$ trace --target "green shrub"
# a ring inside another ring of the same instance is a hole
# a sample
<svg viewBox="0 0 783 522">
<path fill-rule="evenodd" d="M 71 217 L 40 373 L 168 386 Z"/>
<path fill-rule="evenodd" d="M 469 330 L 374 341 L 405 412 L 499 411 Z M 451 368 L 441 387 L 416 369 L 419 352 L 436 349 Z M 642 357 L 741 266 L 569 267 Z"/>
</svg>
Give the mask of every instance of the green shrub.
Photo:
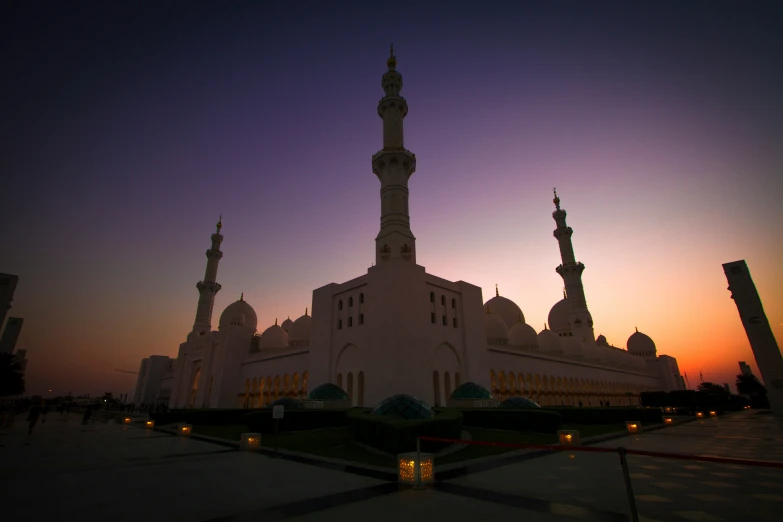
<svg viewBox="0 0 783 522">
<path fill-rule="evenodd" d="M 556 433 L 562 422 L 560 413 L 541 409 L 474 408 L 462 410 L 464 425 L 479 428 L 542 433 Z"/>
<path fill-rule="evenodd" d="M 299 410 L 285 410 L 283 419 L 279 419 L 278 431 L 282 432 L 301 431 L 346 426 L 346 410 L 328 410 L 303 409 Z M 245 414 L 242 422 L 248 426 L 250 432 L 265 433 L 275 433 L 275 422 L 272 409 L 264 409 Z"/>
<path fill-rule="evenodd" d="M 183 423 L 197 425 L 217 426 L 224 425 L 238 425 L 245 424 L 245 417 L 249 412 L 261 410 L 252 410 L 241 408 L 235 409 L 194 409 L 172 410 L 165 412 L 154 413 L 149 416 L 155 420 L 157 426 L 175 423 Z"/>
<path fill-rule="evenodd" d="M 463 417 L 459 410 L 447 408 L 433 408 L 434 417 L 424 419 L 414 419 L 410 420 L 389 416 L 372 414 L 368 408 L 354 408 L 348 412 L 346 417 L 351 434 L 354 440 L 366 444 L 395 455 L 401 453 L 416 451 L 416 436 L 426 436 L 446 438 L 460 438 L 463 422 Z M 427 441 L 421 441 L 421 451 L 436 452 L 451 443 Z"/>
<path fill-rule="evenodd" d="M 626 421 L 638 421 L 643 424 L 655 424 L 662 423 L 663 412 L 658 408 L 614 408 L 598 407 L 596 408 L 545 408 L 544 411 L 550 411 L 559 413 L 564 424 L 594 425 L 599 425 L 622 424 Z"/>
</svg>

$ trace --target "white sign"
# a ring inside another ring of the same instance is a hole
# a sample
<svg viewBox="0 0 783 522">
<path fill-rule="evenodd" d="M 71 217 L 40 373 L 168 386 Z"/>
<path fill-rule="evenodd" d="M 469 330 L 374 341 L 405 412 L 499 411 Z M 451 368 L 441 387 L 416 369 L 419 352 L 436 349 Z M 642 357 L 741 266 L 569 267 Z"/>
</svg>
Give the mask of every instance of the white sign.
<svg viewBox="0 0 783 522">
<path fill-rule="evenodd" d="M 273 418 L 275 419 L 279 419 L 283 418 L 284 414 L 284 405 L 275 405 L 273 408 Z"/>
<path fill-rule="evenodd" d="M 310 409 L 323 409 L 323 401 L 305 401 L 304 404 L 305 408 Z"/>
</svg>

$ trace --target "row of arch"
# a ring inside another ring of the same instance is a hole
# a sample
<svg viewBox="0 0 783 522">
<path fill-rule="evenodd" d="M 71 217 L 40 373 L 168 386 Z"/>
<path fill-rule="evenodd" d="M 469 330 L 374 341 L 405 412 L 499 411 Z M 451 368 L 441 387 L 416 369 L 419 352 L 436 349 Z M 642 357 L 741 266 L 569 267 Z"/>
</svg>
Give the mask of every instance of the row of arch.
<svg viewBox="0 0 783 522">
<path fill-rule="evenodd" d="M 239 406 L 245 408 L 258 408 L 266 406 L 279 399 L 284 397 L 298 399 L 305 399 L 308 393 L 307 384 L 308 372 L 304 371 L 301 375 L 297 372 L 291 375 L 287 374 L 250 379 L 246 378 L 244 392 L 239 393 Z"/>
<path fill-rule="evenodd" d="M 649 391 L 654 387 L 644 385 L 611 381 L 565 377 L 556 377 L 552 375 L 530 374 L 490 370 L 491 393 L 501 401 L 513 396 L 525 396 L 544 406 L 552 406 L 563 405 L 578 406 L 580 402 L 585 406 L 597 405 L 602 402 L 617 405 L 640 405 L 639 394 L 643 391 Z"/>
<path fill-rule="evenodd" d="M 363 407 L 364 405 L 364 399 L 365 379 L 363 371 L 359 371 L 356 376 L 356 388 L 354 388 L 354 376 L 353 372 L 348 372 L 345 377 L 345 388 L 343 385 L 343 373 L 338 373 L 337 378 L 337 386 L 343 389 L 347 393 L 352 406 Z"/>
<path fill-rule="evenodd" d="M 433 378 L 434 400 L 434 406 L 440 406 L 445 405 L 453 390 L 452 387 L 452 378 L 449 371 L 445 371 L 443 374 L 443 381 L 442 386 L 440 380 L 440 373 L 437 371 L 433 371 L 432 380 Z M 454 388 L 458 387 L 461 383 L 461 378 L 459 372 L 454 372 L 453 381 Z"/>
</svg>

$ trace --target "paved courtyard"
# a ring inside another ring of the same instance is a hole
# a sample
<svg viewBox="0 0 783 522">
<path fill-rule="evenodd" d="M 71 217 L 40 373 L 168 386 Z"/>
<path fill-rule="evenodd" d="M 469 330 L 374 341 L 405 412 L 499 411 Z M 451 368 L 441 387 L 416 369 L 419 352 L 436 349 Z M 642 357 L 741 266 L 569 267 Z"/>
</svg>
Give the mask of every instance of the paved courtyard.
<svg viewBox="0 0 783 522">
<path fill-rule="evenodd" d="M 534 522 L 560 520 L 629 521 L 627 499 L 618 454 L 558 453 L 510 463 L 503 460 L 467 468 L 463 475 L 437 483 L 435 487 L 420 491 L 401 489 L 393 482 L 343 471 L 334 466 L 317 466 L 240 451 L 210 443 L 127 426 L 99 424 L 81 426 L 79 416 L 50 413 L 30 439 L 26 438 L 23 416 L 12 430 L 0 434 L 0 477 L 7 521 L 53 518 L 71 520 L 227 522 L 288 520 L 297 522 L 366 519 L 382 522 L 421 518 L 473 521 L 492 515 Z M 629 456 L 630 472 L 641 521 L 779 521 L 783 503 L 783 469 Z M 773 416 L 750 411 L 602 442 L 599 446 L 765 460 L 783 462 L 783 428 Z"/>
</svg>

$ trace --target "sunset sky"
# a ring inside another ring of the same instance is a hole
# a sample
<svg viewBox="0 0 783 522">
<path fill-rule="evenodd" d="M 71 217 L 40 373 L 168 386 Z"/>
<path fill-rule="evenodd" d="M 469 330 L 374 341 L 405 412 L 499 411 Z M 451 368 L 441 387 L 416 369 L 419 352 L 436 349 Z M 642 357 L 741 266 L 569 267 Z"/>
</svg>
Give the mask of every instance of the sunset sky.
<svg viewBox="0 0 783 522">
<path fill-rule="evenodd" d="M 316 288 L 362 275 L 372 263 L 380 213 L 379 182 L 371 170 L 371 156 L 382 147 L 382 125 L 376 109 L 392 40 L 410 110 L 405 122 L 405 146 L 417 155 L 417 170 L 410 182 L 411 227 L 417 238 L 417 261 L 436 276 L 480 285 L 487 300 L 498 289 L 522 308 L 528 323 L 541 330 L 564 285 L 554 269 L 560 262 L 552 215 L 552 187 L 556 187 L 568 214 L 577 259 L 587 266 L 582 278 L 596 332 L 622 348 L 636 327 L 653 338 L 660 354 L 674 355 L 694 388 L 702 370 L 705 381 L 733 383 L 742 359 L 759 374 L 720 264 L 745 258 L 778 341 L 783 340 L 783 10 L 781 2 L 264 2 L 70 2 L 47 8 L 34 2 L 19 2 L 3 16 L 0 140 L 3 185 L 1 271 L 20 278 L 9 315 L 26 319 L 17 347 L 28 350 L 29 394 L 132 393 L 136 377 L 114 369 L 137 371 L 141 358 L 153 354 L 174 356 L 193 324 L 211 233 L 222 212 L 224 241 L 213 327 L 226 306 L 243 295 L 259 314 L 259 329 L 303 314 Z"/>
</svg>

